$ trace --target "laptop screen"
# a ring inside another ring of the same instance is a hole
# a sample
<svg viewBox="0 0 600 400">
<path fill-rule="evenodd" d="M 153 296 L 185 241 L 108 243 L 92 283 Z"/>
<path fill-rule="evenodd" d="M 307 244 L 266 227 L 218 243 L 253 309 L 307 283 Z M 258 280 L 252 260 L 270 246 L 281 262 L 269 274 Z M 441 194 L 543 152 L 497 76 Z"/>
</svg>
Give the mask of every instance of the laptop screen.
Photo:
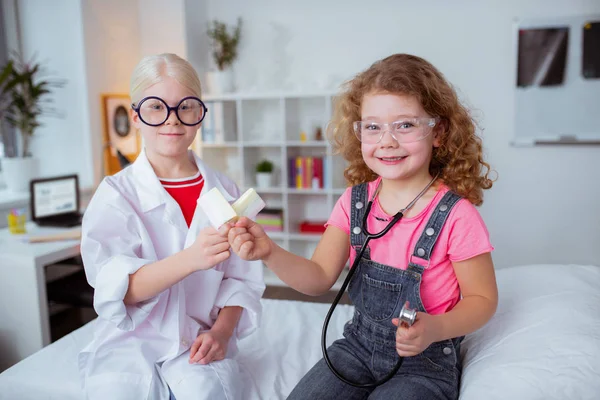
<svg viewBox="0 0 600 400">
<path fill-rule="evenodd" d="M 33 209 L 35 218 L 42 218 L 62 214 L 77 212 L 77 178 L 74 176 L 41 181 L 33 183 Z"/>
</svg>

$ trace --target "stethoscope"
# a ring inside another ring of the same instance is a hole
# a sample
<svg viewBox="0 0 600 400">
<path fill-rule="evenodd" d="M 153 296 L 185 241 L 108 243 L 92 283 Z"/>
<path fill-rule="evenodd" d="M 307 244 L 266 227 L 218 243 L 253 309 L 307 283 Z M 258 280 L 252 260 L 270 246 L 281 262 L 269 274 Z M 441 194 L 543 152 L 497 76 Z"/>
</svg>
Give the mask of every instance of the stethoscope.
<svg viewBox="0 0 600 400">
<path fill-rule="evenodd" d="M 365 240 L 357 254 L 350 270 L 331 306 L 327 314 L 323 325 L 321 345 L 324 358 L 329 368 L 336 377 L 345 383 L 360 388 L 372 388 L 380 385 L 386 382 L 394 376 L 402 365 L 403 357 L 400 357 L 397 363 L 390 373 L 381 379 L 372 383 L 360 383 L 352 382 L 336 370 L 328 356 L 326 348 L 326 338 L 327 328 L 331 317 L 337 305 L 356 270 L 370 240 L 383 237 L 395 224 L 401 220 L 405 212 L 414 206 L 415 203 L 423 196 L 436 180 L 439 174 L 437 174 L 428 184 L 407 206 L 396 213 L 393 218 L 384 229 L 377 233 L 372 233 L 368 231 L 367 222 L 367 218 L 369 214 L 374 200 L 380 191 L 381 181 L 379 183 L 365 210 L 362 220 L 362 231 L 366 236 Z M 415 309 L 410 309 L 407 301 L 401 309 L 399 316 L 400 323 L 410 326 L 415 322 L 417 313 Z"/>
</svg>

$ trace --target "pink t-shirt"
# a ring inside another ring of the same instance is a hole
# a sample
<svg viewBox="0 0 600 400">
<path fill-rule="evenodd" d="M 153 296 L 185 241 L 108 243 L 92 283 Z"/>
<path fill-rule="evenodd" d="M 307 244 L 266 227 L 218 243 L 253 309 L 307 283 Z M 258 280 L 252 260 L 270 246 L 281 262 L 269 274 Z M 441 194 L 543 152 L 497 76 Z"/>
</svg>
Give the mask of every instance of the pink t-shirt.
<svg viewBox="0 0 600 400">
<path fill-rule="evenodd" d="M 423 304 L 428 314 L 442 314 L 452 309 L 460 299 L 460 291 L 457 279 L 451 262 L 462 261 L 493 250 L 485 224 L 476 208 L 466 199 L 459 200 L 453 208 L 444 225 L 432 252 L 429 267 L 426 261 L 412 255 L 417 242 L 435 208 L 449 188 L 442 185 L 432 200 L 419 214 L 409 218 L 404 217 L 382 238 L 371 240 L 369 244 L 371 259 L 379 263 L 402 269 L 406 269 L 410 260 L 425 267 L 421 285 L 421 295 Z M 352 188 L 348 188 L 339 199 L 326 225 L 334 225 L 350 235 L 350 213 Z M 377 198 L 374 202 L 367 220 L 367 227 L 370 232 L 380 232 L 392 217 L 384 212 L 379 203 Z M 368 200 L 376 188 L 379 179 L 368 184 Z M 351 248 L 350 266 L 356 257 L 356 251 Z"/>
</svg>

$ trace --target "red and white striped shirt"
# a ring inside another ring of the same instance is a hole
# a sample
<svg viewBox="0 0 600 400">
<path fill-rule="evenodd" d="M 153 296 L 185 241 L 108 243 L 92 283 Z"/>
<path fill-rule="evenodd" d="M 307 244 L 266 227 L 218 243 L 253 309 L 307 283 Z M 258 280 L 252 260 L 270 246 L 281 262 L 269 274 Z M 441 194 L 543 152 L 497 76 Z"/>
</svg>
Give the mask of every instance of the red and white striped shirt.
<svg viewBox="0 0 600 400">
<path fill-rule="evenodd" d="M 179 205 L 189 228 L 196 208 L 196 205 L 204 184 L 204 180 L 199 171 L 194 176 L 185 178 L 172 179 L 158 178 L 165 189 Z"/>
</svg>

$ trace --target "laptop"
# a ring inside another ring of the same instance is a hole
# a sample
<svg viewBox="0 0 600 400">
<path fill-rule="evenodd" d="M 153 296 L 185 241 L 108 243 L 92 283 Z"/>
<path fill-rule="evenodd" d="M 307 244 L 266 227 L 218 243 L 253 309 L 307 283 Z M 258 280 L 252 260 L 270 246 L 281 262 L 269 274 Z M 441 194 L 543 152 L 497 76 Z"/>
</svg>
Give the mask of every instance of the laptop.
<svg viewBox="0 0 600 400">
<path fill-rule="evenodd" d="M 66 175 L 64 176 L 36 179 L 31 180 L 30 185 L 31 220 L 39 226 L 64 227 L 71 227 L 81 225 L 82 215 L 79 211 L 80 205 L 80 199 L 78 175 Z"/>
</svg>

